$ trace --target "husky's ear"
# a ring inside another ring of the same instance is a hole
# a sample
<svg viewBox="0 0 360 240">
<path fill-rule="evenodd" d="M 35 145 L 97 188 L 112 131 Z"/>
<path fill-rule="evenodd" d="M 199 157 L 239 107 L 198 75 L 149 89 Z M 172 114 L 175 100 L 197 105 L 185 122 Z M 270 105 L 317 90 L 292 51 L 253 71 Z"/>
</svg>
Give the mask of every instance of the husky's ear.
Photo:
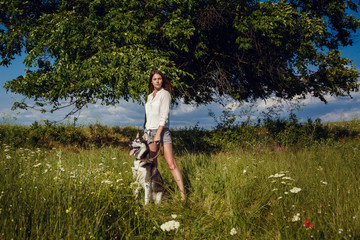
<svg viewBox="0 0 360 240">
<path fill-rule="evenodd" d="M 146 142 L 148 140 L 148 136 L 146 132 L 145 131 L 142 137 Z"/>
<path fill-rule="evenodd" d="M 139 131 L 136 136 L 136 138 L 139 138 Z"/>
</svg>

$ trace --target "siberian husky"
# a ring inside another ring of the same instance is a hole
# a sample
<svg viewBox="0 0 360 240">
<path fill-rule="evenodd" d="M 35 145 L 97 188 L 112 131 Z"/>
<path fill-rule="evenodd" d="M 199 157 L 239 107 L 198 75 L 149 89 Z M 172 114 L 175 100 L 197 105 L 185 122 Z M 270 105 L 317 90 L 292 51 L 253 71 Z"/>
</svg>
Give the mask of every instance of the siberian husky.
<svg viewBox="0 0 360 240">
<path fill-rule="evenodd" d="M 137 197 L 141 186 L 144 190 L 145 194 L 145 205 L 149 204 L 151 198 L 156 204 L 160 203 L 164 190 L 163 184 L 163 180 L 158 170 L 153 161 L 149 156 L 150 150 L 147 141 L 142 137 L 140 138 L 138 133 L 136 137 L 131 143 L 130 146 L 132 148 L 129 154 L 135 157 L 134 163 L 134 167 L 132 167 L 132 171 L 135 182 L 137 186 L 134 192 L 135 197 Z"/>
</svg>

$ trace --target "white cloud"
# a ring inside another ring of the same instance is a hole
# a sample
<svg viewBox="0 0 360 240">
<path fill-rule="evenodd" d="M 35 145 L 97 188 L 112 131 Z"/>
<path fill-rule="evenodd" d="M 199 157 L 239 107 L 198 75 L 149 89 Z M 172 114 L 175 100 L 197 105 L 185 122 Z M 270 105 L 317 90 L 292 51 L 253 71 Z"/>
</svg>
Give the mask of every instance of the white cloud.
<svg viewBox="0 0 360 240">
<path fill-rule="evenodd" d="M 190 113 L 194 112 L 197 108 L 195 105 L 191 105 L 182 103 L 180 103 L 176 108 L 171 111 L 171 114 L 175 116 L 177 116 Z"/>
<path fill-rule="evenodd" d="M 270 99 L 262 100 L 258 100 L 257 103 L 257 108 L 260 110 L 267 109 L 265 108 L 276 106 L 279 104 L 279 99 L 277 98 L 268 98 Z"/>
<path fill-rule="evenodd" d="M 141 126 L 143 122 L 144 118 L 144 106 L 135 103 L 123 101 L 120 101 L 120 103 L 116 105 L 112 106 L 105 106 L 100 104 L 96 104 L 88 106 L 88 108 L 81 109 L 81 113 L 78 118 L 85 123 L 94 123 L 98 122 L 107 125 L 122 125 L 137 126 Z"/>
<path fill-rule="evenodd" d="M 352 109 L 345 111 L 339 110 L 321 115 L 319 118 L 324 122 L 332 122 L 343 121 L 347 121 L 355 119 L 359 119 L 360 115 L 360 108 L 352 108 Z"/>
<path fill-rule="evenodd" d="M 142 127 L 144 119 L 144 106 L 137 103 L 127 102 L 121 99 L 120 103 L 113 106 L 106 106 L 99 104 L 88 105 L 88 108 L 84 108 L 72 117 L 78 117 L 78 124 L 90 124 L 99 123 L 105 125 L 135 126 Z M 352 94 L 354 98 L 335 97 L 327 96 L 328 104 L 325 104 L 316 98 L 307 96 L 307 99 L 299 100 L 299 103 L 302 107 L 303 111 L 294 113 L 300 118 L 319 118 L 324 122 L 347 120 L 353 119 L 355 115 L 360 113 L 359 105 L 360 101 L 360 92 Z M 198 123 L 200 127 L 210 128 L 215 125 L 214 119 L 208 115 L 210 109 L 217 117 L 221 116 L 224 109 L 219 103 L 213 103 L 206 105 L 199 106 L 180 103 L 170 111 L 170 126 L 174 128 L 187 126 L 188 127 L 194 126 Z M 265 100 L 259 100 L 254 103 L 238 103 L 228 99 L 224 101 L 225 107 L 230 108 L 237 116 L 239 121 L 246 121 L 248 116 L 253 120 L 262 115 L 262 112 L 266 112 L 272 108 L 283 117 L 288 116 L 288 111 L 294 107 L 290 104 L 297 102 L 295 100 L 288 102 L 274 98 Z M 41 120 L 60 121 L 71 109 L 66 109 L 54 112 L 53 114 L 48 113 L 44 114 L 34 110 L 22 111 L 11 111 L 12 101 L 8 100 L 5 95 L 1 95 L 0 110 L 1 114 L 0 121 L 11 116 L 17 117 L 17 121 L 12 122 L 19 124 L 30 125 L 36 121 L 40 122 Z M 73 123 L 73 118 L 63 121 Z"/>
<path fill-rule="evenodd" d="M 231 110 L 229 111 L 234 111 L 243 105 L 242 103 L 238 102 L 232 102 L 228 103 L 225 107 L 225 108 Z"/>
</svg>

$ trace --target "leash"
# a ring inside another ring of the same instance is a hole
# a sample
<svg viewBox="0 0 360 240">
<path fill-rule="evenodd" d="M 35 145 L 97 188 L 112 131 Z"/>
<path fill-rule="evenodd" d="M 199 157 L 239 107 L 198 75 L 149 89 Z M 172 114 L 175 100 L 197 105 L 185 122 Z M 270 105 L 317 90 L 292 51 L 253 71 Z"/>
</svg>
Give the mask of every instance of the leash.
<svg viewBox="0 0 360 240">
<path fill-rule="evenodd" d="M 144 130 L 144 135 L 146 135 L 146 140 L 145 138 L 146 142 L 147 140 L 148 137 L 147 137 L 150 133 L 150 130 L 146 129 L 145 130 L 146 118 L 146 113 L 145 115 Z M 152 161 L 158 157 L 160 153 L 160 146 L 157 151 L 157 153 L 155 157 L 151 158 L 149 156 L 148 160 Z M 152 144 L 160 145 L 160 142 L 154 143 L 155 142 L 152 142 L 148 143 L 149 145 Z"/>
<path fill-rule="evenodd" d="M 152 161 L 158 157 L 160 153 L 160 146 L 157 151 L 157 153 L 155 157 L 151 158 L 150 159 L 150 156 L 148 160 Z M 152 144 L 154 143 L 149 143 L 149 145 Z M 159 145 L 159 143 L 158 143 L 155 145 Z"/>
</svg>

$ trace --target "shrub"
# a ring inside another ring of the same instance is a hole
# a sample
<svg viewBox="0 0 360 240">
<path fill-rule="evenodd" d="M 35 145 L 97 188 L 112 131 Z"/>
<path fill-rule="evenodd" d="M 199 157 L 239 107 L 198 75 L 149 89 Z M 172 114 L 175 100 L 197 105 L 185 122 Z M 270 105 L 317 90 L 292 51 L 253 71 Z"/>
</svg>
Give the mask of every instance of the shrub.
<svg viewBox="0 0 360 240">
<path fill-rule="evenodd" d="M 359 134 L 360 130 L 354 122 L 339 124 L 322 124 L 319 118 L 314 121 L 310 119 L 304 123 L 300 123 L 295 115 L 291 113 L 288 119 L 275 118 L 277 119 L 268 118 L 259 121 L 257 125 L 251 125 L 248 121 L 241 124 L 234 124 L 234 121 L 229 121 L 224 117 L 226 124 L 218 123 L 214 129 L 208 130 L 202 128 L 197 124 L 193 127 L 178 129 L 171 129 L 175 150 L 179 153 L 186 152 L 201 153 L 209 153 L 221 151 L 226 151 L 233 148 L 240 147 L 244 148 L 265 145 L 292 146 L 309 146 L 315 143 L 326 141 L 337 141 L 344 138 L 356 138 Z M 59 125 L 46 121 L 43 123 L 34 122 L 30 127 L 15 125 L 0 125 L 0 140 L 4 143 L 15 146 L 38 147 L 43 147 L 50 148 L 58 145 L 63 146 L 79 147 L 86 148 L 91 147 L 114 146 L 127 147 L 129 143 L 135 136 L 139 129 L 135 127 L 109 127 L 98 124 L 92 125 L 88 127 L 69 125 Z"/>
</svg>

